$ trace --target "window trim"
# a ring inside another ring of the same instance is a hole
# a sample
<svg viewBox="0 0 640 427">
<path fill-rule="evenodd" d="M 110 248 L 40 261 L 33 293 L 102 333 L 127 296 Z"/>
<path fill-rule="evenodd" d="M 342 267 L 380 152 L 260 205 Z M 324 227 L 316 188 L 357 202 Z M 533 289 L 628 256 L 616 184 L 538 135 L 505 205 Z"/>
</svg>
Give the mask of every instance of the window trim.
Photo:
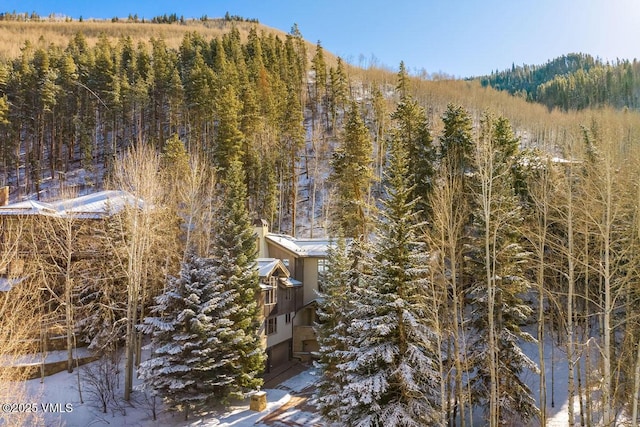
<svg viewBox="0 0 640 427">
<path fill-rule="evenodd" d="M 265 319 L 265 329 L 266 335 L 273 335 L 277 334 L 277 328 L 278 324 L 277 319 L 276 317 L 273 317 Z"/>
<path fill-rule="evenodd" d="M 267 285 L 268 286 L 265 290 L 265 306 L 272 306 L 277 304 L 277 277 L 273 276 L 269 278 Z"/>
</svg>

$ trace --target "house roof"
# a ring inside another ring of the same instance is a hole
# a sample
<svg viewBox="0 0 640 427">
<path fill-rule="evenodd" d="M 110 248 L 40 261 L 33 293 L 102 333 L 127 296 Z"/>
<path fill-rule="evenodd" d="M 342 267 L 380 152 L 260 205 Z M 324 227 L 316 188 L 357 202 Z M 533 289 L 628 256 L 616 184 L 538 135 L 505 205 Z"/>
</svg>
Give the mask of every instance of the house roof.
<svg viewBox="0 0 640 427">
<path fill-rule="evenodd" d="M 302 282 L 292 278 L 288 277 L 289 278 L 280 278 L 280 282 L 283 286 L 288 288 L 293 287 L 300 287 L 304 284 Z"/>
<path fill-rule="evenodd" d="M 31 215 L 50 215 L 54 216 L 58 214 L 57 210 L 50 204 L 31 200 L 24 201 L 0 207 L 0 215 L 10 216 Z"/>
<path fill-rule="evenodd" d="M 0 215 L 11 216 L 34 215 L 46 215 L 63 217 L 68 216 L 83 218 L 101 218 L 121 211 L 127 206 L 144 206 L 144 202 L 136 198 L 128 192 L 122 191 L 107 190 L 74 198 L 47 203 L 32 200 L 28 200 L 0 207 Z"/>
<path fill-rule="evenodd" d="M 57 210 L 65 215 L 74 216 L 85 218 L 99 218 L 120 212 L 128 206 L 133 207 L 144 207 L 145 203 L 141 200 L 136 198 L 126 191 L 108 190 L 77 197 L 72 199 L 63 200 L 51 203 Z"/>
<path fill-rule="evenodd" d="M 332 242 L 328 239 L 313 239 L 309 238 L 303 239 L 299 239 L 291 236 L 279 234 L 270 233 L 265 236 L 267 240 L 294 254 L 299 257 L 327 257 L 328 249 Z"/>
<path fill-rule="evenodd" d="M 272 258 L 258 258 L 256 261 L 256 266 L 259 273 L 259 277 L 268 277 L 273 275 L 276 270 L 281 270 L 284 275 L 284 277 L 288 278 L 290 273 L 286 267 L 280 259 Z"/>
</svg>

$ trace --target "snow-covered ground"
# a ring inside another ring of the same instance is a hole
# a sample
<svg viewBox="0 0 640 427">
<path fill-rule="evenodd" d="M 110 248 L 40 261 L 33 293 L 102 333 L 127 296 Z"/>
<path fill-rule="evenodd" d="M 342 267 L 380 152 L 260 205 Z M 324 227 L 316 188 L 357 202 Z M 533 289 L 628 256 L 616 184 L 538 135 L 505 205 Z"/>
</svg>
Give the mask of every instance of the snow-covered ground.
<svg viewBox="0 0 640 427">
<path fill-rule="evenodd" d="M 285 420 L 286 425 L 318 425 L 320 419 L 318 415 L 298 410 L 292 405 L 280 414 L 273 413 L 288 404 L 294 396 L 311 386 L 318 378 L 314 370 L 310 369 L 284 382 L 275 389 L 265 390 L 267 394 L 267 409 L 261 412 L 254 412 L 249 409 L 249 399 L 236 402 L 230 407 L 214 409 L 207 413 L 190 416 L 189 420 L 185 421 L 182 414 L 169 412 L 164 409 L 162 404 L 158 404 L 156 421 L 152 420 L 151 404 L 143 396 L 143 392 L 135 391 L 132 395 L 132 404 L 121 403 L 120 408 L 112 408 L 105 414 L 91 401 L 87 384 L 82 383 L 82 404 L 78 387 L 78 371 L 70 374 L 65 371 L 45 378 L 43 382 L 39 379 L 26 381 L 26 398 L 13 402 L 0 402 L 1 403 L 27 403 L 36 405 L 40 418 L 34 421 L 37 425 L 78 427 L 97 426 L 131 426 L 135 427 L 152 426 L 193 426 L 201 427 L 214 426 L 218 427 L 227 426 L 241 427 L 248 426 L 264 426 L 271 425 L 280 420 Z M 122 389 L 118 389 L 115 394 L 122 397 Z M 271 415 L 271 422 L 261 421 Z M 9 416 L 7 425 L 14 425 Z M 80 366 L 80 379 L 84 368 Z M 45 410 L 52 411 L 45 414 Z"/>
<path fill-rule="evenodd" d="M 82 378 L 84 367 L 80 367 L 80 377 L 77 371 L 71 374 L 63 372 L 45 378 L 43 382 L 39 379 L 26 381 L 26 398 L 21 401 L 0 403 L 35 403 L 39 410 L 38 425 L 55 426 L 132 426 L 136 427 L 153 426 L 233 427 L 256 426 L 323 426 L 323 421 L 306 400 L 311 395 L 314 383 L 318 381 L 318 372 L 314 369 L 309 369 L 283 382 L 273 389 L 265 390 L 267 394 L 267 409 L 259 413 L 249 410 L 249 399 L 236 402 L 229 408 L 212 408 L 210 412 L 193 416 L 186 422 L 182 414 L 167 412 L 159 402 L 157 410 L 157 421 L 152 420 L 151 404 L 140 390 L 134 392 L 131 404 L 121 403 L 119 408 L 111 408 L 105 415 L 91 399 L 87 384 L 82 383 L 82 404 L 77 381 Z M 547 427 L 569 426 L 568 413 L 567 385 L 568 369 L 563 348 L 554 346 L 550 338 L 545 344 L 545 368 L 547 376 Z M 538 392 L 538 374 L 530 373 L 524 378 L 537 398 Z M 523 346 L 525 352 L 538 364 L 537 345 L 529 343 Z M 479 414 L 474 412 L 474 425 L 483 425 Z M 579 421 L 579 403 L 577 398 L 575 404 L 576 421 Z M 62 360 L 66 356 L 66 352 L 56 352 Z M 117 389 L 115 394 L 121 398 L 123 389 Z M 56 412 L 44 413 L 45 409 Z M 51 360 L 53 353 L 46 358 Z M 551 381 L 553 372 L 553 386 Z"/>
</svg>

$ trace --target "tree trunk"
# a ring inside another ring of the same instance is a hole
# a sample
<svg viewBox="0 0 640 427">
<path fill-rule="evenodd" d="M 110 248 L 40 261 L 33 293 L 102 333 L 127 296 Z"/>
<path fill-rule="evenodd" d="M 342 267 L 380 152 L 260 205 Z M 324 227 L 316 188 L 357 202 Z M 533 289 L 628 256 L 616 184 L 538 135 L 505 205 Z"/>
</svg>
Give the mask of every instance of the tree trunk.
<svg viewBox="0 0 640 427">
<path fill-rule="evenodd" d="M 640 397 L 640 340 L 637 345 L 635 369 L 634 370 L 634 393 L 632 403 L 632 415 L 631 417 L 632 427 L 638 427 L 638 401 Z"/>
</svg>

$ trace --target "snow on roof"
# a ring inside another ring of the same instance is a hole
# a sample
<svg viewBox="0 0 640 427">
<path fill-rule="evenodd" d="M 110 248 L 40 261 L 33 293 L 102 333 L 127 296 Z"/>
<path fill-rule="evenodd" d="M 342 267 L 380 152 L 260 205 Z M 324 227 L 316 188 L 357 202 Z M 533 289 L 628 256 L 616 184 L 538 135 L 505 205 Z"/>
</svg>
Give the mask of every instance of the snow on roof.
<svg viewBox="0 0 640 427">
<path fill-rule="evenodd" d="M 572 160 L 566 159 L 559 157 L 555 156 L 550 159 L 552 163 L 561 164 L 567 163 L 568 164 L 580 164 L 581 162 L 577 160 Z"/>
<path fill-rule="evenodd" d="M 107 190 L 70 199 L 58 201 L 51 204 L 60 212 L 66 215 L 70 215 L 85 218 L 98 218 L 106 216 L 110 214 L 121 212 L 127 206 L 145 207 L 144 202 L 125 191 Z"/>
<path fill-rule="evenodd" d="M 302 282 L 292 278 L 288 277 L 289 278 L 280 278 L 280 281 L 283 286 L 288 287 L 300 287 L 302 286 Z"/>
<path fill-rule="evenodd" d="M 259 273 L 259 277 L 268 277 L 272 275 L 277 268 L 281 269 L 288 278 L 289 273 L 287 269 L 284 265 L 281 260 L 274 258 L 258 258 L 256 261 L 256 266 Z"/>
<path fill-rule="evenodd" d="M 299 239 L 291 236 L 279 234 L 269 233 L 266 237 L 268 240 L 288 250 L 301 257 L 326 257 L 331 241 L 328 239 L 313 239 L 309 238 L 303 239 Z"/>
<path fill-rule="evenodd" d="M 0 207 L 0 215 L 10 216 L 27 215 L 57 215 L 58 213 L 56 209 L 52 205 L 45 203 L 31 200 L 24 201 Z"/>
<path fill-rule="evenodd" d="M 31 215 L 72 216 L 82 218 L 99 218 L 122 211 L 127 206 L 144 206 L 144 202 L 134 197 L 129 192 L 121 191 L 108 190 L 70 199 L 66 199 L 48 203 L 31 200 L 24 201 L 0 207 L 0 215 L 10 216 Z"/>
</svg>

